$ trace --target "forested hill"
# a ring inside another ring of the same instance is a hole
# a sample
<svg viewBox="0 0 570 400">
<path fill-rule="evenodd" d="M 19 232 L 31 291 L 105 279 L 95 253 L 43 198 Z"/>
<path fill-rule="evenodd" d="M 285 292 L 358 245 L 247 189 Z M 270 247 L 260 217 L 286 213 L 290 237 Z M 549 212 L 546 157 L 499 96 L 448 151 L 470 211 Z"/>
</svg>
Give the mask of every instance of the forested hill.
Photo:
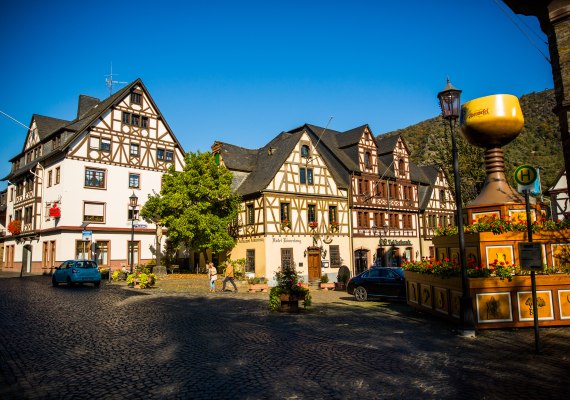
<svg viewBox="0 0 570 400">
<path fill-rule="evenodd" d="M 505 153 L 505 164 L 507 177 L 514 187 L 513 172 L 519 165 L 530 164 L 540 169 L 542 189 L 546 190 L 563 167 L 563 159 L 559 129 L 558 119 L 552 111 L 555 105 L 554 90 L 550 89 L 540 92 L 536 92 L 525 95 L 519 98 L 525 121 L 523 131 L 514 141 L 504 147 Z M 386 135 L 399 134 L 403 136 L 410 150 L 412 160 L 419 165 L 438 163 L 442 165 L 446 171 L 451 182 L 453 181 L 451 154 L 451 143 L 449 125 L 440 115 L 436 117 L 396 131 L 386 133 Z M 462 192 L 465 203 L 474 198 L 479 191 L 485 178 L 483 150 L 469 144 L 461 136 L 458 128 L 457 132 Z"/>
</svg>

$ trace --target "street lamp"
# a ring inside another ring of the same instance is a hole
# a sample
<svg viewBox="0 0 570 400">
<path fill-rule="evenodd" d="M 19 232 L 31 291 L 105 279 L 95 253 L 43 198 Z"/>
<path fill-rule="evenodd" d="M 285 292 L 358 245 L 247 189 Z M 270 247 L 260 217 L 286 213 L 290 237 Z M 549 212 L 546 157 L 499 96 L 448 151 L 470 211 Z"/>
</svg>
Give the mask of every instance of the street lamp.
<svg viewBox="0 0 570 400">
<path fill-rule="evenodd" d="M 131 231 L 130 254 L 130 271 L 131 275 L 133 273 L 134 253 L 134 228 L 135 210 L 137 206 L 138 201 L 138 197 L 134 194 L 134 190 L 133 193 L 129 198 L 130 206 L 132 210 L 131 217 Z"/>
<path fill-rule="evenodd" d="M 474 336 L 474 319 L 472 301 L 469 291 L 467 275 L 463 218 L 462 202 L 459 172 L 458 153 L 455 136 L 455 130 L 456 122 L 460 114 L 460 97 L 461 91 L 453 86 L 447 78 L 447 84 L 443 90 L 438 95 L 443 118 L 449 121 L 452 143 L 452 151 L 455 193 L 456 208 L 460 258 L 462 293 L 460 308 L 460 319 L 462 334 L 465 336 Z"/>
<path fill-rule="evenodd" d="M 380 257 L 380 267 L 384 267 L 384 257 L 385 259 L 384 250 L 384 245 L 382 241 L 382 233 L 383 231 L 385 237 L 387 233 L 389 228 L 388 223 L 384 223 L 381 227 L 381 229 L 375 225 L 372 227 L 373 231 L 375 237 L 377 231 L 379 234 Z"/>
</svg>

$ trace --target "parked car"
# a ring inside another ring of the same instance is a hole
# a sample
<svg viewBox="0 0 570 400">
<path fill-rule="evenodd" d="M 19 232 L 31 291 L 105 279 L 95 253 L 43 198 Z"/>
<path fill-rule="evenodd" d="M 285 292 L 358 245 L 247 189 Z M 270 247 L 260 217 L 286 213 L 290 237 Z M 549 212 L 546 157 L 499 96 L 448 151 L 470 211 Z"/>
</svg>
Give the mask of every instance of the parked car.
<svg viewBox="0 0 570 400">
<path fill-rule="evenodd" d="M 393 267 L 373 267 L 350 279 L 347 285 L 347 290 L 348 294 L 354 295 L 357 301 L 365 301 L 370 297 L 382 297 L 389 298 L 406 299 L 406 293 L 404 276 L 404 272 L 401 268 Z"/>
<path fill-rule="evenodd" d="M 54 287 L 61 283 L 65 283 L 69 286 L 80 283 L 92 283 L 95 287 L 99 287 L 101 282 L 101 275 L 96 262 L 92 260 L 69 260 L 64 262 L 59 266 L 55 268 L 52 277 L 52 283 Z"/>
</svg>

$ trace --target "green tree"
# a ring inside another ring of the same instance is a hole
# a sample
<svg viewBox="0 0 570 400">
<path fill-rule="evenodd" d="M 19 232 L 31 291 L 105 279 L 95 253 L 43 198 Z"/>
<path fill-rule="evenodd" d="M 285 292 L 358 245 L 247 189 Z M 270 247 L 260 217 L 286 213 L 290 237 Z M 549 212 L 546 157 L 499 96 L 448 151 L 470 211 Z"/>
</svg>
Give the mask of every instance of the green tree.
<svg viewBox="0 0 570 400">
<path fill-rule="evenodd" d="M 177 249 L 183 245 L 190 249 L 204 254 L 205 259 L 209 259 L 206 252 L 209 248 L 215 254 L 227 251 L 235 245 L 236 238 L 234 228 L 239 210 L 240 199 L 231 192 L 232 174 L 225 167 L 216 165 L 213 155 L 208 152 L 203 153 L 198 152 L 185 154 L 185 165 L 182 171 L 175 171 L 172 166 L 163 177 L 163 183 L 160 194 L 150 195 L 141 212 L 142 217 L 147 221 L 157 222 L 168 229 L 168 238 Z"/>
</svg>

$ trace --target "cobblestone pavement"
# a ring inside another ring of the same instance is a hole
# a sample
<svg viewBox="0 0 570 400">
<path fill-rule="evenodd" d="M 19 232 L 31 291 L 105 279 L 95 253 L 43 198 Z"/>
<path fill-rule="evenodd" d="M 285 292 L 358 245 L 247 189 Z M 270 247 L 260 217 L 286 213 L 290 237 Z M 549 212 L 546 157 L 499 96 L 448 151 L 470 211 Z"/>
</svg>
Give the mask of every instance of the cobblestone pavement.
<svg viewBox="0 0 570 400">
<path fill-rule="evenodd" d="M 569 399 L 570 328 L 540 328 L 542 353 L 535 354 L 533 329 L 481 331 L 475 339 L 460 338 L 454 331 L 454 326 L 412 310 L 406 304 L 377 301 L 358 303 L 345 293 L 313 291 L 314 304 L 310 311 L 295 315 L 267 312 L 267 293 L 208 293 L 205 278 L 159 281 L 158 287 L 150 290 L 129 289 L 119 284 L 104 284 L 98 289 L 88 286 L 51 288 L 49 276 L 27 276 L 23 278 L 0 279 L 0 399 L 425 399 Z"/>
</svg>

